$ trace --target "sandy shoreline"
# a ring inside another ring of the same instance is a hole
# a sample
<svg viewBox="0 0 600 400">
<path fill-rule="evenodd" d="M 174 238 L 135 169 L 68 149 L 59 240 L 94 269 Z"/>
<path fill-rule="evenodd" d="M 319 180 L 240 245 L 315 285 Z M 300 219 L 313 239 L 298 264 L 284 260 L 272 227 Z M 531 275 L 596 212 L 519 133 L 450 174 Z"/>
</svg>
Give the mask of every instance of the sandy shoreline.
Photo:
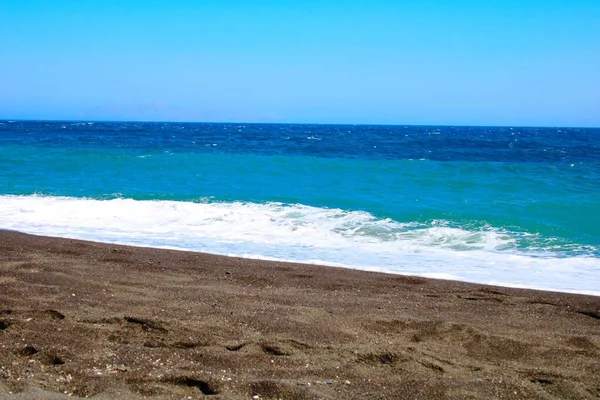
<svg viewBox="0 0 600 400">
<path fill-rule="evenodd" d="M 208 396 L 225 399 L 272 398 L 292 399 L 401 398 L 534 398 L 594 399 L 600 397 L 600 297 L 498 287 L 317 266 L 233 258 L 180 251 L 140 248 L 34 236 L 0 230 L 0 398 L 64 398 L 68 395 L 101 398 L 202 398 Z"/>
</svg>

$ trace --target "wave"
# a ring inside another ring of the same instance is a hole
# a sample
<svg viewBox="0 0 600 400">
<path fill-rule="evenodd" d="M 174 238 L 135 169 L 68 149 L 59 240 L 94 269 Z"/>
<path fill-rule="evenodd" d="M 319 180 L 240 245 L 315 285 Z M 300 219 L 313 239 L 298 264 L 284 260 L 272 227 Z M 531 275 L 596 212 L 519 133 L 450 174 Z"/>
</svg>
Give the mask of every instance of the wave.
<svg viewBox="0 0 600 400">
<path fill-rule="evenodd" d="M 600 295 L 600 258 L 589 254 L 561 251 L 554 245 L 540 246 L 540 241 L 529 247 L 522 247 L 522 236 L 526 234 L 489 226 L 476 228 L 454 225 L 452 221 L 402 222 L 386 218 L 378 218 L 368 212 L 316 207 L 298 204 L 231 202 L 219 202 L 203 199 L 193 202 L 121 199 L 103 200 L 84 198 L 29 195 L 25 196 L 0 196 L 0 228 L 38 234 L 114 243 L 188 250 L 243 257 L 302 262 L 465 281 Z"/>
</svg>

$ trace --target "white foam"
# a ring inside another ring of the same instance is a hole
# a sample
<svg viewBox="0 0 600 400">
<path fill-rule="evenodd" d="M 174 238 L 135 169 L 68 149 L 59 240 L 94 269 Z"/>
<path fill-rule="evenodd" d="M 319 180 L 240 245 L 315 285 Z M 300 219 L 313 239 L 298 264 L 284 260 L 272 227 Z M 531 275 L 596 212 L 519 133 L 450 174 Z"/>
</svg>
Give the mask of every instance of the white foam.
<svg viewBox="0 0 600 400">
<path fill-rule="evenodd" d="M 265 204 L 234 202 L 227 203 L 158 201 L 138 201 L 130 199 L 99 200 L 61 197 L 29 196 L 0 196 L 0 228 L 38 234 L 134 245 L 181 249 L 244 257 L 303 262 L 384 272 L 511 286 L 600 295 L 600 259 L 591 257 L 556 257 L 543 253 L 523 253 L 516 248 L 514 234 L 490 227 L 476 231 L 457 228 L 444 221 L 435 221 L 430 225 L 400 222 L 387 219 L 378 219 L 366 212 L 273 203 Z"/>
</svg>

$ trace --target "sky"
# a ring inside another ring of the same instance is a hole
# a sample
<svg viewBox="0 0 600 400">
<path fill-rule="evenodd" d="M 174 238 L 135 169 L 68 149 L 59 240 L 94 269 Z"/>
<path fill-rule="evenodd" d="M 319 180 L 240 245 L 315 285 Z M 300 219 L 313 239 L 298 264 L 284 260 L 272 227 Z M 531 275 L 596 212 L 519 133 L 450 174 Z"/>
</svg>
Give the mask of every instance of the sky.
<svg viewBox="0 0 600 400">
<path fill-rule="evenodd" d="M 348 0 L 327 1 L 207 0 L 0 0 L 0 119 L 123 120 L 387 124 L 551 126 L 600 126 L 600 0 L 424 0 L 420 1 Z"/>
</svg>

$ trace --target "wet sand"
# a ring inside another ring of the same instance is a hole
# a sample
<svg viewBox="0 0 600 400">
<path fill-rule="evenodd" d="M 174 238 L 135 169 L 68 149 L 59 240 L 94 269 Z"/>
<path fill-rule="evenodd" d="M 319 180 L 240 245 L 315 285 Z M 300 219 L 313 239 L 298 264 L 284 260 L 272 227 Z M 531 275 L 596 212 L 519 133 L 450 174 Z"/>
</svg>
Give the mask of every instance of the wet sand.
<svg viewBox="0 0 600 400">
<path fill-rule="evenodd" d="M 179 251 L 132 247 L 41 237 L 0 230 L 0 398 L 31 399 L 60 399 L 72 396 L 106 399 L 183 399 L 187 398 L 262 399 L 600 399 L 600 297 L 506 288 L 307 265 L 250 260 Z"/>
</svg>

